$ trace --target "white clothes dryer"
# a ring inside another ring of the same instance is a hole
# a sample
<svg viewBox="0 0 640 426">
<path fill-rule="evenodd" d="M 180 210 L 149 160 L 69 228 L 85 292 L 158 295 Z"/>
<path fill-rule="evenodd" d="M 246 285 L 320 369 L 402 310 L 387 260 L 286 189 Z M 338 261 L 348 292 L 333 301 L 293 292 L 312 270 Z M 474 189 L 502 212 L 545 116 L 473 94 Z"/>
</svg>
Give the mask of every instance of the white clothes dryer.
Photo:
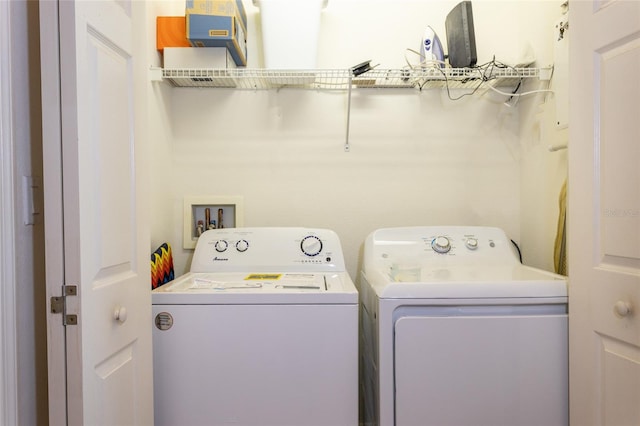
<svg viewBox="0 0 640 426">
<path fill-rule="evenodd" d="M 484 227 L 437 227 L 380 228 L 365 240 L 363 266 L 360 277 L 362 386 L 364 397 L 364 426 L 563 426 L 568 424 L 568 346 L 567 285 L 565 277 L 522 265 L 512 243 L 501 229 Z"/>
<path fill-rule="evenodd" d="M 357 426 L 358 419 L 358 292 L 346 271 L 339 237 L 332 231 L 321 229 L 289 228 L 231 228 L 206 231 L 199 237 L 189 273 L 153 291 L 152 299 L 155 322 L 153 332 L 155 425 L 161 425 L 328 426 Z"/>
</svg>

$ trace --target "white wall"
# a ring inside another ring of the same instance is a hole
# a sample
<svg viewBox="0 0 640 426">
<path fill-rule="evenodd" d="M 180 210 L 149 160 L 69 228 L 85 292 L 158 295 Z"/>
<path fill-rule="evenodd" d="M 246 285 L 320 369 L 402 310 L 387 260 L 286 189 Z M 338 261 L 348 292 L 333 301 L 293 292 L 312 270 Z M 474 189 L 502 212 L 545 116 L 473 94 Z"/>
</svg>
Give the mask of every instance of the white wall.
<svg viewBox="0 0 640 426">
<path fill-rule="evenodd" d="M 154 126 L 154 162 L 157 166 L 151 234 L 153 248 L 165 240 L 172 243 L 177 275 L 188 270 L 191 251 L 182 249 L 182 204 L 184 195 L 239 195 L 245 198 L 245 226 L 304 226 L 333 228 L 341 237 L 349 271 L 355 279 L 359 266 L 361 246 L 367 234 L 378 227 L 414 225 L 457 224 L 500 226 L 517 242 L 521 236 L 521 186 L 530 177 L 522 174 L 522 138 L 519 109 L 503 105 L 504 98 L 488 92 L 450 102 L 444 90 L 355 90 L 352 101 L 350 138 L 351 152 L 344 153 L 347 93 L 291 90 L 253 91 L 171 88 L 168 83 L 153 83 L 153 89 L 149 112 Z M 382 68 L 400 68 L 415 57 L 405 49 L 417 49 L 426 25 L 431 25 L 444 41 L 444 17 L 457 1 L 395 1 L 331 0 L 322 15 L 318 68 L 346 68 L 368 59 Z M 530 42 L 553 35 L 543 20 L 553 22 L 556 7 L 540 8 L 541 2 L 474 0 L 473 6 L 479 64 L 495 58 L 513 65 L 532 50 Z M 262 66 L 259 10 L 245 0 L 249 21 L 249 68 Z M 181 4 L 154 2 L 150 7 L 150 20 L 158 14 L 182 14 Z M 521 25 L 530 16 L 536 16 L 536 25 Z M 150 63 L 160 63 L 155 51 L 150 51 Z M 548 247 L 530 247 L 534 251 L 548 251 Z"/>
<path fill-rule="evenodd" d="M 568 20 L 568 15 L 563 15 L 559 2 L 538 2 L 538 7 L 531 9 L 518 20 L 522 23 L 522 31 L 529 35 L 530 45 L 539 46 L 537 60 L 540 65 L 555 64 L 554 77 L 550 83 L 542 82 L 528 85 L 524 90 L 546 89 L 550 87 L 556 92 L 536 95 L 523 98 L 519 105 L 521 121 L 519 134 L 521 145 L 521 245 L 524 262 L 533 266 L 553 271 L 553 251 L 558 222 L 559 198 L 561 187 L 567 176 L 567 150 L 549 151 L 550 146 L 566 145 L 568 141 L 568 129 L 566 125 L 556 126 L 557 121 L 565 122 L 562 115 L 555 115 L 559 104 L 561 110 L 568 111 L 568 100 L 566 82 L 562 78 L 568 67 L 568 40 L 571 34 L 569 29 L 563 42 L 559 42 L 553 25 L 560 19 Z"/>
</svg>

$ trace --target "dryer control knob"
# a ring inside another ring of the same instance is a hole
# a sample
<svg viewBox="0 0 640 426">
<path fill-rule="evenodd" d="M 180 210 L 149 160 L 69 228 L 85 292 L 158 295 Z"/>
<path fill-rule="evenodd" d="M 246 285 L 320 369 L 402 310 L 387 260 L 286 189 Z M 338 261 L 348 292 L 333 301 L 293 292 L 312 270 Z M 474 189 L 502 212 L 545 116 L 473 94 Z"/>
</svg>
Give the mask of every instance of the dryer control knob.
<svg viewBox="0 0 640 426">
<path fill-rule="evenodd" d="M 310 235 L 303 238 L 300 246 L 303 253 L 308 256 L 312 257 L 318 255 L 322 251 L 323 245 L 321 239 L 316 236 Z"/>
<path fill-rule="evenodd" d="M 434 239 L 433 240 L 431 245 L 433 250 L 437 252 L 438 253 L 445 253 L 449 252 L 451 248 L 451 244 L 449 239 L 447 237 L 443 236 L 439 236 Z"/>
<path fill-rule="evenodd" d="M 475 238 L 468 238 L 465 242 L 466 247 L 471 250 L 474 250 L 478 248 L 478 240 Z"/>
<path fill-rule="evenodd" d="M 249 245 L 248 241 L 244 240 L 239 240 L 236 244 L 236 248 L 238 252 L 244 252 L 249 249 Z"/>
<path fill-rule="evenodd" d="M 215 250 L 218 252 L 224 252 L 228 247 L 228 242 L 224 240 L 217 240 L 215 244 Z"/>
</svg>

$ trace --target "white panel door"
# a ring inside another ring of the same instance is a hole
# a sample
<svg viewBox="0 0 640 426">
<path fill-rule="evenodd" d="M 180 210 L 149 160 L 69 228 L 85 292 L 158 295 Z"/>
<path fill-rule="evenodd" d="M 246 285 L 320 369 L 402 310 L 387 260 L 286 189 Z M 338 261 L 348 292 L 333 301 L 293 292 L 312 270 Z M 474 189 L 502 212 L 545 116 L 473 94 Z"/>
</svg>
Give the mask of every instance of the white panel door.
<svg viewBox="0 0 640 426">
<path fill-rule="evenodd" d="M 579 1 L 571 3 L 570 38 L 570 97 L 571 101 L 568 209 L 570 315 L 571 391 L 571 424 L 578 426 L 596 425 L 621 426 L 640 425 L 640 102 L 640 1 Z"/>
<path fill-rule="evenodd" d="M 143 123 L 145 113 L 141 103 L 146 85 L 141 66 L 134 59 L 144 40 L 144 3 L 136 1 L 41 1 L 42 38 L 46 51 L 42 53 L 45 163 L 45 209 L 50 217 L 47 222 L 47 268 L 49 293 L 54 296 L 62 284 L 77 286 L 77 296 L 67 296 L 67 315 L 77 315 L 77 325 L 70 319 L 61 330 L 62 315 L 50 315 L 49 326 L 51 424 L 90 425 L 153 425 L 150 270 L 148 228 L 145 223 L 146 211 Z M 62 369 L 52 364 L 62 358 Z"/>
</svg>

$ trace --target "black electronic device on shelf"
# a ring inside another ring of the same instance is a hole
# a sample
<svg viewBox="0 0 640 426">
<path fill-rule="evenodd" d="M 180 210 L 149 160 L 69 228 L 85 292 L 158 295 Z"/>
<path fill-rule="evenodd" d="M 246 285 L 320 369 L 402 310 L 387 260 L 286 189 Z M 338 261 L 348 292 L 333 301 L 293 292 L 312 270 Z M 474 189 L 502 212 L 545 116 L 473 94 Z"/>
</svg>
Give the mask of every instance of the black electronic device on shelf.
<svg viewBox="0 0 640 426">
<path fill-rule="evenodd" d="M 445 24 L 448 52 L 448 56 L 449 64 L 454 68 L 460 68 L 473 67 L 477 61 L 476 47 L 472 6 L 471 1 L 462 1 L 451 10 L 446 18 Z"/>
</svg>

